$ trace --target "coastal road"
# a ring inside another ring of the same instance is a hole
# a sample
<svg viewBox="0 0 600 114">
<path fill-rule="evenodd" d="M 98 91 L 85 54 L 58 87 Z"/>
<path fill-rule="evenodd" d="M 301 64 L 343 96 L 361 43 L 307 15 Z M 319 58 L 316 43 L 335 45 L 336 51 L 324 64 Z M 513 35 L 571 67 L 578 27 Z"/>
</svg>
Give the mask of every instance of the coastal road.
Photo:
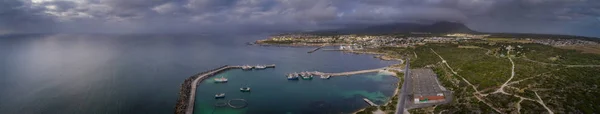
<svg viewBox="0 0 600 114">
<path fill-rule="evenodd" d="M 398 94 L 398 100 L 396 110 L 396 114 L 403 114 L 405 109 L 404 110 L 405 106 L 406 98 L 408 93 L 407 90 L 407 88 L 411 88 L 411 84 L 408 84 L 411 82 L 411 78 L 409 77 L 410 73 L 409 69 L 410 63 L 410 62 L 409 58 L 406 58 L 406 67 L 404 71 L 404 81 L 402 87 L 400 91 L 400 94 Z"/>
</svg>

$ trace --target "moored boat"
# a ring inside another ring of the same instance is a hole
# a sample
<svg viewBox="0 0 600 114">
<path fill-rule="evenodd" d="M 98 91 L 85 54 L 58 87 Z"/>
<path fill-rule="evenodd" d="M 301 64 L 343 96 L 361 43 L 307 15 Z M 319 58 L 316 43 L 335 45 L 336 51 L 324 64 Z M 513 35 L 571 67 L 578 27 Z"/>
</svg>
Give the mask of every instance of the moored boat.
<svg viewBox="0 0 600 114">
<path fill-rule="evenodd" d="M 217 94 L 216 93 L 215 98 L 224 98 L 225 97 L 225 93 L 219 93 L 221 94 Z"/>
<path fill-rule="evenodd" d="M 223 77 L 219 78 L 215 78 L 214 81 L 215 79 L 215 83 L 225 83 L 229 80 L 226 78 Z"/>
<path fill-rule="evenodd" d="M 258 65 L 254 67 L 255 69 L 259 70 L 266 69 L 266 66 L 260 65 Z"/>
<path fill-rule="evenodd" d="M 253 67 L 248 65 L 244 65 L 243 67 L 242 65 L 242 70 L 252 70 Z"/>
<path fill-rule="evenodd" d="M 246 92 L 250 92 L 251 88 L 249 87 L 243 87 L 239 89 L 241 90 L 239 91 Z"/>
<path fill-rule="evenodd" d="M 298 80 L 298 78 L 297 74 L 288 74 L 287 77 L 288 80 Z"/>
<path fill-rule="evenodd" d="M 311 75 L 306 75 L 301 77 L 303 78 L 302 79 L 306 80 L 310 80 L 314 77 Z"/>
<path fill-rule="evenodd" d="M 332 76 L 330 75 L 321 75 L 321 78 L 324 79 L 328 79 Z"/>
</svg>

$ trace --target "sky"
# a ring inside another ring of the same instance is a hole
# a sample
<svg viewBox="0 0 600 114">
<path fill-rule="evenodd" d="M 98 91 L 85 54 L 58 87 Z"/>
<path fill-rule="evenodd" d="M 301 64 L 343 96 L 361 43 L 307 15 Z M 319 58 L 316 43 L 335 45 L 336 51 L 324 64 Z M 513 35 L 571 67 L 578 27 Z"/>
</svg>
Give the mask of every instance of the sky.
<svg viewBox="0 0 600 114">
<path fill-rule="evenodd" d="M 408 22 L 413 23 L 431 23 L 439 21 L 445 21 L 460 22 L 475 30 L 485 32 L 506 32 L 562 34 L 600 37 L 600 0 L 0 0 L 0 34 L 23 33 L 210 33 L 247 32 L 307 31 L 336 28 L 354 25 L 364 25 Z"/>
</svg>

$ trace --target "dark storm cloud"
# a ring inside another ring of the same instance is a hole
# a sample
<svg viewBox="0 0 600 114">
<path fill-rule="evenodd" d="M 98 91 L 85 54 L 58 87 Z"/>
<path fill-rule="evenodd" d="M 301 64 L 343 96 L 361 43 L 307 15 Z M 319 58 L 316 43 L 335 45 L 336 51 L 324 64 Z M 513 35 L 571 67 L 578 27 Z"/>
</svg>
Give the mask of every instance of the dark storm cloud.
<svg viewBox="0 0 600 114">
<path fill-rule="evenodd" d="M 351 25 L 392 23 L 397 22 L 412 22 L 429 23 L 437 21 L 453 21 L 466 23 L 470 27 L 481 31 L 498 32 L 534 32 L 568 34 L 593 35 L 600 36 L 600 33 L 584 32 L 600 28 L 600 1 L 596 0 L 31 0 L 5 0 L 0 3 L 0 33 L 5 32 L 57 31 L 62 32 L 185 32 L 212 32 L 226 30 L 230 31 L 259 30 L 269 31 L 276 30 L 310 30 L 340 27 Z"/>
<path fill-rule="evenodd" d="M 30 6 L 25 2 L 9 0 L 0 1 L 0 34 L 5 33 L 9 33 L 17 31 L 34 32 L 38 32 L 48 30 L 48 26 L 38 26 L 41 25 L 52 25 L 52 18 L 50 18 L 44 13 L 44 9 L 37 7 Z"/>
</svg>

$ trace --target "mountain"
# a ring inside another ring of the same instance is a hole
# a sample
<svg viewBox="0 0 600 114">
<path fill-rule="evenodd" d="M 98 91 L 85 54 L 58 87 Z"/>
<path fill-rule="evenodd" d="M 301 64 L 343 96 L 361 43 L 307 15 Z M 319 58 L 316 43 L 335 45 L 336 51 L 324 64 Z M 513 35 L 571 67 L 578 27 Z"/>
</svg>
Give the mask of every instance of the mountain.
<svg viewBox="0 0 600 114">
<path fill-rule="evenodd" d="M 396 23 L 377 25 L 362 27 L 351 27 L 338 29 L 309 32 L 307 33 L 311 34 L 385 34 L 408 33 L 430 33 L 434 34 L 441 33 L 480 33 L 470 29 L 462 23 L 448 22 L 436 22 L 438 23 L 429 24 L 403 23 Z"/>
</svg>

